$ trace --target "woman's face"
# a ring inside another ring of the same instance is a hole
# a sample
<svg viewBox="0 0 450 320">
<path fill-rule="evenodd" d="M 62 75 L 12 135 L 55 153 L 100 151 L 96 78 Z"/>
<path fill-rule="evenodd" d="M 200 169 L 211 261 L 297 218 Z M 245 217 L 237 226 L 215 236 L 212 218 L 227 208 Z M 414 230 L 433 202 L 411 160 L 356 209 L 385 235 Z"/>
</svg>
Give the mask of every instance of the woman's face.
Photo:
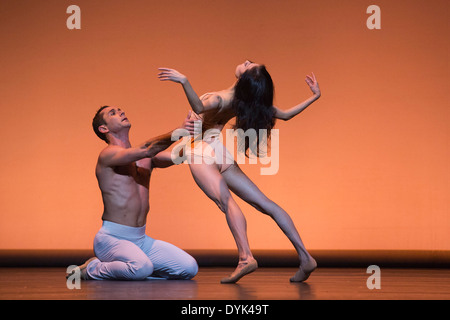
<svg viewBox="0 0 450 320">
<path fill-rule="evenodd" d="M 239 79 L 244 72 L 254 67 L 259 66 L 259 65 L 255 63 L 248 60 L 245 61 L 245 62 L 241 64 L 236 67 L 235 76 Z"/>
</svg>

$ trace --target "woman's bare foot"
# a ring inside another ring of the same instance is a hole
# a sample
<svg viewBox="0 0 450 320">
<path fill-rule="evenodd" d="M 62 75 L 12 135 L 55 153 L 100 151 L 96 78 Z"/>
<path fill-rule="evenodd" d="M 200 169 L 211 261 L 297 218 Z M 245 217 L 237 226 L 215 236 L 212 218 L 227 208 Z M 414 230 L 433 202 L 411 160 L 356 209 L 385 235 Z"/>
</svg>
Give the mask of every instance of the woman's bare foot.
<svg viewBox="0 0 450 320">
<path fill-rule="evenodd" d="M 222 284 L 231 283 L 235 283 L 241 279 L 244 276 L 256 270 L 258 267 L 257 261 L 254 258 L 250 260 L 244 262 L 240 262 L 234 272 L 228 277 L 222 279 L 221 282 Z"/>
<path fill-rule="evenodd" d="M 317 268 L 317 264 L 315 260 L 311 257 L 306 261 L 301 263 L 299 269 L 294 276 L 290 278 L 291 283 L 292 282 L 302 282 L 307 280 L 312 272 Z"/>
</svg>

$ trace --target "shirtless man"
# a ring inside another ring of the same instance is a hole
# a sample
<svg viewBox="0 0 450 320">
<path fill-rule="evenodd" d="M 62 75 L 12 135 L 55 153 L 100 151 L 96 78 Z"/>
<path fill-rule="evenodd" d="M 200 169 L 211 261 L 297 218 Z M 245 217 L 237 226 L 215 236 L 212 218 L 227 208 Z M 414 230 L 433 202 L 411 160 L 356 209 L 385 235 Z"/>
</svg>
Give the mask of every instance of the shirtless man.
<svg viewBox="0 0 450 320">
<path fill-rule="evenodd" d="M 132 147 L 128 137 L 131 124 L 122 109 L 103 105 L 97 112 L 93 120 L 93 128 L 98 137 L 105 141 L 109 145 L 100 152 L 96 168 L 96 173 L 104 204 L 103 223 L 94 240 L 94 247 L 95 257 L 90 259 L 80 266 L 81 278 L 85 280 L 92 279 L 98 280 L 107 279 L 134 280 L 143 280 L 150 276 L 171 279 L 191 279 L 197 274 L 198 266 L 194 258 L 182 250 L 169 243 L 151 238 L 145 234 L 147 215 L 149 211 L 149 187 L 150 179 L 153 168 L 164 168 L 173 165 L 169 151 L 165 151 L 173 142 L 171 138 L 172 132 L 151 139 L 137 147 Z M 193 134 L 194 125 L 193 120 L 189 120 L 190 114 L 184 121 L 182 128 Z"/>
</svg>

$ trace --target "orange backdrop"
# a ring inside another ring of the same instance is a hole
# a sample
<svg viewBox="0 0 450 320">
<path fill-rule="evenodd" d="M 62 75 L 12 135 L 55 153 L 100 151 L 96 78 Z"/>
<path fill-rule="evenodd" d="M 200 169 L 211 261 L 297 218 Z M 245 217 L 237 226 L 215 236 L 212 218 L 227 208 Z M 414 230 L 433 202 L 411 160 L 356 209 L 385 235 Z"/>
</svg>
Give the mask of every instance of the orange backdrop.
<svg viewBox="0 0 450 320">
<path fill-rule="evenodd" d="M 291 215 L 308 249 L 385 249 L 450 250 L 449 189 L 449 4 L 448 0 L 416 1 L 328 1 L 197 0 L 183 1 L 111 0 L 39 1 L 9 0 L 0 2 L 0 94 L 1 114 L 0 249 L 89 249 L 101 223 L 102 203 L 94 172 L 97 155 L 105 144 L 92 133 L 91 120 L 98 106 L 106 104 L 123 107 L 132 123 L 131 140 L 135 144 L 170 130 L 182 122 L 189 108 L 180 85 L 157 80 L 157 67 L 172 67 L 186 74 L 199 94 L 226 88 L 233 84 L 235 66 L 247 59 L 266 64 L 276 85 L 276 106 L 287 109 L 309 97 L 310 91 L 303 79 L 312 70 L 318 78 L 323 94 L 321 99 L 292 121 L 276 123 L 280 133 L 280 168 L 276 175 L 259 175 L 261 165 L 242 165 L 243 169 L 263 191 Z M 151 209 L 147 226 L 149 235 L 175 244 L 185 249 L 233 249 L 235 245 L 222 213 L 196 186 L 186 164 L 156 171 L 151 180 Z M 253 249 L 288 249 L 292 246 L 272 220 L 240 201 L 247 219 L 250 243 Z M 376 3 L 381 9 L 381 30 L 368 30 L 366 7 Z M 68 30 L 66 8 L 72 4 L 81 7 L 81 30 Z"/>
</svg>

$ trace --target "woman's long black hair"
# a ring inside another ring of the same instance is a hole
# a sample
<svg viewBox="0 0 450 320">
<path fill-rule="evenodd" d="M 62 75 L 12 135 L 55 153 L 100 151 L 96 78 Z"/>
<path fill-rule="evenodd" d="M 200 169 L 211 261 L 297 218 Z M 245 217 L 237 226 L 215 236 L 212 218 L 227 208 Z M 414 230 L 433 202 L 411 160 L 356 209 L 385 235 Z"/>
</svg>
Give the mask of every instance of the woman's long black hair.
<svg viewBox="0 0 450 320">
<path fill-rule="evenodd" d="M 239 79 L 235 87 L 234 97 L 232 103 L 232 107 L 236 117 L 236 122 L 233 129 L 241 129 L 245 132 L 250 129 L 255 129 L 257 139 L 237 139 L 246 145 L 239 146 L 245 153 L 248 158 L 248 149 L 255 155 L 259 156 L 265 152 L 261 148 L 260 143 L 264 142 L 264 135 L 260 135 L 260 129 L 265 129 L 267 133 L 267 144 L 270 138 L 271 129 L 274 127 L 275 123 L 273 103 L 274 93 L 274 86 L 270 75 L 263 64 L 252 68 L 244 72 Z"/>
</svg>

